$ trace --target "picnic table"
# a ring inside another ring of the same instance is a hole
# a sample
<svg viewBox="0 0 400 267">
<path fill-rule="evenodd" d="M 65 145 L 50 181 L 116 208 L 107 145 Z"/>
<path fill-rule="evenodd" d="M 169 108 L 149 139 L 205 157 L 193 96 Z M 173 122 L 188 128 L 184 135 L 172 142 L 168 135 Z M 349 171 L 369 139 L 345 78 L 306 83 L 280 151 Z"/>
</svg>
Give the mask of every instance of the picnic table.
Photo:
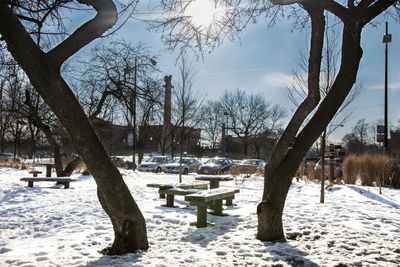
<svg viewBox="0 0 400 267">
<path fill-rule="evenodd" d="M 46 177 L 51 177 L 52 175 L 52 168 L 56 167 L 55 166 L 55 164 L 53 163 L 48 162 L 50 163 L 48 163 L 44 162 L 46 163 L 41 163 L 38 165 L 45 166 L 46 168 Z"/>
<path fill-rule="evenodd" d="M 172 188 L 189 189 L 206 189 L 208 188 L 208 184 L 206 183 L 176 183 L 178 184 L 170 183 L 151 183 L 147 184 L 147 187 L 151 187 L 158 188 L 159 190 L 159 197 L 161 198 L 165 198 L 165 190 L 168 189 Z"/>
<path fill-rule="evenodd" d="M 185 200 L 190 202 L 190 206 L 191 205 L 197 206 L 197 219 L 196 226 L 199 228 L 203 227 L 207 227 L 207 208 L 209 207 L 214 210 L 214 215 L 221 216 L 223 215 L 222 210 L 222 199 L 233 199 L 235 194 L 241 191 L 238 189 L 214 188 L 214 189 L 199 191 L 195 193 L 186 195 Z"/>
<path fill-rule="evenodd" d="M 222 181 L 228 181 L 233 180 L 233 177 L 229 175 L 199 175 L 195 177 L 196 180 L 203 181 L 209 181 L 210 183 L 210 189 L 220 188 L 219 187 L 219 183 Z"/>
</svg>

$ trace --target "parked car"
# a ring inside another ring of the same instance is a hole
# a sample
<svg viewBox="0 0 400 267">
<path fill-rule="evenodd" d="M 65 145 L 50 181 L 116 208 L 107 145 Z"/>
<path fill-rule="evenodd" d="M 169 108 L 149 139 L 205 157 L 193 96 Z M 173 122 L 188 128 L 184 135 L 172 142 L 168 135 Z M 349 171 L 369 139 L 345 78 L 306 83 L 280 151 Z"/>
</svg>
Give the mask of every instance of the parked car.
<svg viewBox="0 0 400 267">
<path fill-rule="evenodd" d="M 0 162 L 4 162 L 13 161 L 14 159 L 14 154 L 10 153 L 0 153 Z M 20 159 L 19 158 L 15 158 L 16 161 L 20 161 Z"/>
<path fill-rule="evenodd" d="M 241 161 L 237 164 L 240 173 L 254 173 L 258 171 L 261 172 L 263 172 L 266 164 L 266 161 L 259 159 L 245 159 Z"/>
<path fill-rule="evenodd" d="M 158 173 L 164 170 L 165 163 L 166 164 L 172 162 L 172 158 L 168 156 L 153 156 L 148 159 L 137 166 L 137 170 L 140 171 L 145 172 L 147 171 L 156 172 Z"/>
<path fill-rule="evenodd" d="M 186 158 L 182 158 L 182 160 L 178 159 L 176 159 L 172 162 L 165 165 L 164 168 L 164 172 L 167 173 L 179 173 L 180 168 L 180 164 L 181 166 L 182 174 L 187 174 L 190 172 L 197 172 L 199 166 L 203 164 L 202 163 L 196 159 L 192 158 L 190 158 L 184 157 Z"/>
<path fill-rule="evenodd" d="M 210 159 L 200 166 L 197 172 L 199 174 L 213 174 L 211 175 L 221 174 L 227 172 L 231 167 L 235 165 L 235 163 L 232 159 L 225 157 L 215 157 Z"/>
</svg>

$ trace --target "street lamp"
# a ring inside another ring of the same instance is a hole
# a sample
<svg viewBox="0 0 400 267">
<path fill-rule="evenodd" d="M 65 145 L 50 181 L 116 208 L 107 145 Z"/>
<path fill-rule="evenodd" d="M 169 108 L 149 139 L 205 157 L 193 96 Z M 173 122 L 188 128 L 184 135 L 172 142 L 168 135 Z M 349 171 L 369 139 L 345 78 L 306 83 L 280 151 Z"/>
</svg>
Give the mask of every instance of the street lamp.
<svg viewBox="0 0 400 267">
<path fill-rule="evenodd" d="M 385 25 L 385 33 L 383 37 L 383 42 L 385 45 L 385 75 L 384 96 L 384 153 L 388 154 L 388 43 L 390 43 L 392 39 L 392 35 L 388 33 L 388 22 L 386 22 Z"/>
<path fill-rule="evenodd" d="M 222 138 L 223 150 L 226 157 L 228 151 L 227 146 L 227 137 L 228 117 L 229 113 L 226 111 L 224 111 L 223 114 L 225 117 L 225 123 L 222 123 Z"/>
<path fill-rule="evenodd" d="M 133 144 L 132 148 L 133 152 L 132 159 L 133 163 L 136 163 L 135 158 L 137 142 L 136 122 L 136 118 L 137 112 L 136 113 L 137 99 L 137 71 L 139 66 L 138 65 L 138 56 L 135 56 L 134 61 L 134 85 L 132 90 L 131 91 L 130 99 L 131 113 L 131 118 L 133 130 Z M 157 62 L 154 58 L 149 58 L 151 59 L 148 59 L 151 65 L 154 66 L 158 63 Z M 127 65 L 124 70 L 124 73 L 127 74 L 131 73 L 131 69 L 129 65 Z"/>
</svg>

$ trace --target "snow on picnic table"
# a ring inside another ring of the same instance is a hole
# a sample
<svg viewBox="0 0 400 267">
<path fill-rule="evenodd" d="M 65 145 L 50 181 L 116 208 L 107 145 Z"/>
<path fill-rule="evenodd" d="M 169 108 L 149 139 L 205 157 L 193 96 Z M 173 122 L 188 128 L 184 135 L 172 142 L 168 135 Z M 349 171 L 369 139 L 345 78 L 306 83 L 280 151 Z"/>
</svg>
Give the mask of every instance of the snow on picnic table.
<svg viewBox="0 0 400 267">
<path fill-rule="evenodd" d="M 229 215 L 221 217 L 208 215 L 208 220 L 215 226 L 199 229 L 189 224 L 196 221 L 196 208 L 188 206 L 183 197 L 177 196 L 174 201 L 178 208 L 163 207 L 165 200 L 158 197 L 157 189 L 146 187 L 147 183 L 165 182 L 169 183 L 178 181 L 177 175 L 145 173 L 121 170 L 125 180 L 146 219 L 150 249 L 146 252 L 116 256 L 104 256 L 98 252 L 113 242 L 112 225 L 97 199 L 95 182 L 91 176 L 74 175 L 78 180 L 68 189 L 46 182 L 35 183 L 33 188 L 28 188 L 26 182 L 20 182 L 19 177 L 30 176 L 27 170 L 0 169 L 0 266 L 224 266 L 400 266 L 400 190 L 383 189 L 383 195 L 379 195 L 377 189 L 352 185 L 339 185 L 326 192 L 325 204 L 319 204 L 319 184 L 294 180 L 290 189 L 284 212 L 284 229 L 289 240 L 285 243 L 261 242 L 255 238 L 257 227 L 256 207 L 262 196 L 263 178 L 254 176 L 242 181 L 221 182 L 220 187 L 240 189 L 240 193 L 236 194 L 233 207 L 225 207 L 224 212 Z M 194 175 L 183 176 L 183 182 L 194 182 Z"/>
</svg>

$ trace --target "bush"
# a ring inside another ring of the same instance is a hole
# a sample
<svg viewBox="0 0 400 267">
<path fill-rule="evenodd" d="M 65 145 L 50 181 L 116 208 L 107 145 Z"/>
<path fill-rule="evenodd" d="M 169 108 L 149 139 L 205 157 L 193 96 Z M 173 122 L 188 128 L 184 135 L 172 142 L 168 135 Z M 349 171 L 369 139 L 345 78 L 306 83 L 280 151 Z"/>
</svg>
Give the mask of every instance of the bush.
<svg viewBox="0 0 400 267">
<path fill-rule="evenodd" d="M 351 155 L 347 157 L 346 157 L 343 163 L 343 178 L 345 183 L 348 184 L 355 184 L 357 180 L 357 175 L 359 171 L 358 163 L 357 158 L 355 155 Z"/>
<path fill-rule="evenodd" d="M 232 175 L 237 176 L 241 174 L 242 174 L 249 176 L 253 174 L 262 175 L 264 174 L 259 170 L 258 170 L 257 166 L 251 165 L 242 166 L 238 165 L 234 165 L 229 169 L 228 173 Z"/>
<path fill-rule="evenodd" d="M 385 155 L 380 155 L 375 158 L 377 170 L 376 171 L 376 182 L 378 186 L 389 186 L 391 182 L 392 166 L 392 161 Z"/>
<path fill-rule="evenodd" d="M 359 157 L 360 163 L 360 173 L 361 185 L 366 186 L 373 186 L 375 181 L 375 176 L 377 171 L 377 167 L 376 162 L 372 156 L 368 154 L 363 154 L 363 155 Z"/>
<path fill-rule="evenodd" d="M 357 177 L 360 177 L 361 185 L 367 186 L 371 186 L 375 185 L 380 186 L 385 186 L 392 185 L 398 183 L 399 171 L 395 167 L 391 160 L 385 155 L 376 155 L 364 154 L 360 156 L 350 155 L 345 159 L 343 164 L 344 174 L 344 179 L 345 183 L 350 184 L 355 184 Z"/>
<path fill-rule="evenodd" d="M 396 164 L 392 164 L 391 178 L 390 185 L 394 187 L 395 188 L 400 189 L 400 164 L 398 163 Z"/>
<path fill-rule="evenodd" d="M 308 163 L 306 168 L 307 178 L 307 179 L 312 180 L 316 180 L 320 179 L 320 173 L 317 174 L 316 170 L 315 169 L 316 163 Z"/>
<path fill-rule="evenodd" d="M 15 161 L 13 160 L 9 161 L 0 162 L 0 167 L 5 167 L 17 169 L 26 170 L 27 168 L 26 164 L 25 163 L 18 160 Z"/>
</svg>

